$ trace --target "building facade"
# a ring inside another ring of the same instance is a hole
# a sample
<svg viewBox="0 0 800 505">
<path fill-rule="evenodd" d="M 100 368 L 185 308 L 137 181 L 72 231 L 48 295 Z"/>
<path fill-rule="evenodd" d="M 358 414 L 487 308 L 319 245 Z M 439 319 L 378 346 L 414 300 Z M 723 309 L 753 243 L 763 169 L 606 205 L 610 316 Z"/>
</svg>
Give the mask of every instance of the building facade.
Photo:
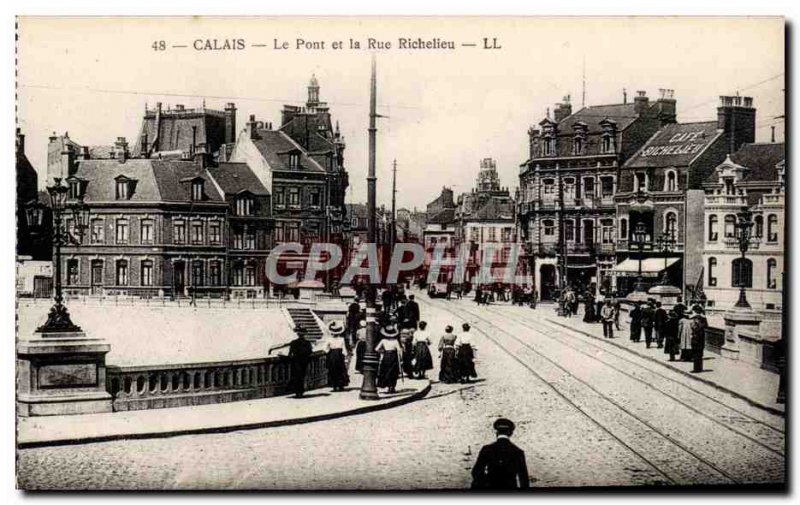
<svg viewBox="0 0 800 505">
<path fill-rule="evenodd" d="M 783 304 L 785 226 L 785 144 L 770 143 L 760 144 L 753 143 L 744 145 L 718 165 L 704 183 L 705 195 L 703 269 L 703 290 L 709 312 L 723 312 L 732 308 L 737 302 L 741 285 L 745 286 L 748 303 L 756 310 L 779 317 Z M 751 243 L 743 260 L 741 255 L 736 224 L 739 212 L 746 208 L 752 212 Z"/>
</svg>

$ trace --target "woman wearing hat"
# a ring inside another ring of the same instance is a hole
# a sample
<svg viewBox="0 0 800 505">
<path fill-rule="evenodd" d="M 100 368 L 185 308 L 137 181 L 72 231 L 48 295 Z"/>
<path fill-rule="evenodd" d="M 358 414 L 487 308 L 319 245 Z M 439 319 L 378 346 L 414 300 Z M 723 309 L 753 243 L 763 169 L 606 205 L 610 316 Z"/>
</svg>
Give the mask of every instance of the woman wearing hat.
<svg viewBox="0 0 800 505">
<path fill-rule="evenodd" d="M 462 327 L 463 333 L 457 337 L 457 347 L 456 351 L 458 362 L 458 369 L 460 373 L 460 379 L 462 383 L 468 383 L 471 378 L 476 378 L 477 374 L 475 369 L 474 358 L 474 349 L 469 331 L 471 327 L 468 323 L 463 323 Z"/>
<path fill-rule="evenodd" d="M 359 323 L 359 328 L 356 332 L 356 339 L 357 339 L 355 347 L 356 363 L 355 368 L 358 373 L 363 373 L 363 363 L 366 346 L 366 321 L 362 319 Z"/>
<path fill-rule="evenodd" d="M 691 372 L 698 373 L 703 371 L 703 355 L 705 344 L 705 331 L 707 326 L 707 321 L 705 316 L 703 306 L 696 304 L 692 307 L 691 324 L 691 333 L 690 344 L 692 352 L 693 370 Z"/>
<path fill-rule="evenodd" d="M 441 337 L 438 346 L 440 358 L 440 365 L 439 380 L 444 383 L 457 383 L 460 379 L 460 375 L 458 369 L 458 360 L 456 354 L 456 345 L 457 337 L 453 332 L 453 327 L 449 325 L 445 327 L 445 335 Z"/>
<path fill-rule="evenodd" d="M 403 355 L 401 343 L 398 338 L 399 333 L 394 325 L 386 325 L 381 330 L 381 334 L 383 338 L 374 350 L 381 356 L 378 369 L 377 386 L 387 388 L 387 393 L 394 393 L 400 370 L 400 361 Z"/>
<path fill-rule="evenodd" d="M 413 357 L 412 361 L 414 374 L 419 378 L 425 378 L 426 371 L 433 369 L 432 356 L 429 347 L 431 343 L 426 321 L 419 321 L 419 329 L 414 332 L 412 341 Z"/>
<path fill-rule="evenodd" d="M 328 327 L 330 335 L 325 347 L 327 354 L 326 360 L 328 375 L 328 382 L 334 391 L 344 391 L 344 387 L 349 384 L 349 378 L 344 354 L 346 345 L 344 339 L 345 327 L 338 322 L 334 321 Z"/>
</svg>

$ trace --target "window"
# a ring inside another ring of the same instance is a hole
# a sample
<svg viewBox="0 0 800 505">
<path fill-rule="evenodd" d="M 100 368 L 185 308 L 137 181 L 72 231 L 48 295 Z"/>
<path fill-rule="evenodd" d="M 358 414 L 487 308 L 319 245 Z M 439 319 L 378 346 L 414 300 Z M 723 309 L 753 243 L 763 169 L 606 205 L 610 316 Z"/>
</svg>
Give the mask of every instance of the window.
<svg viewBox="0 0 800 505">
<path fill-rule="evenodd" d="M 634 191 L 643 191 L 641 192 L 647 191 L 647 178 L 645 172 L 638 172 L 633 176 L 635 177 L 634 182 Z"/>
<path fill-rule="evenodd" d="M 256 235 L 255 230 L 251 229 L 246 229 L 244 235 L 244 249 L 251 250 L 256 249 Z"/>
<path fill-rule="evenodd" d="M 601 141 L 601 153 L 606 154 L 614 152 L 614 145 L 613 136 L 610 134 L 604 134 Z"/>
<path fill-rule="evenodd" d="M 247 286 L 256 286 L 256 271 L 255 266 L 251 265 L 245 266 L 244 277 L 244 284 Z"/>
<path fill-rule="evenodd" d="M 609 219 L 605 219 L 601 221 L 601 242 L 604 244 L 609 244 L 613 243 L 613 220 Z"/>
<path fill-rule="evenodd" d="M 763 237 L 764 227 L 764 221 L 762 215 L 756 215 L 754 218 L 755 227 L 754 225 L 754 236 L 758 238 Z"/>
<path fill-rule="evenodd" d="M 665 215 L 664 232 L 668 237 L 675 238 L 677 237 L 677 216 L 675 212 L 667 212 Z"/>
<path fill-rule="evenodd" d="M 289 188 L 288 193 L 288 205 L 292 207 L 300 207 L 300 201 L 299 188 L 294 188 Z"/>
<path fill-rule="evenodd" d="M 203 244 L 203 223 L 195 221 L 191 223 L 191 244 Z"/>
<path fill-rule="evenodd" d="M 289 162 L 290 168 L 295 168 L 295 169 L 299 167 L 299 161 L 300 155 L 297 153 L 291 153 L 289 158 Z"/>
<path fill-rule="evenodd" d="M 116 244 L 127 244 L 128 242 L 129 230 L 128 225 L 128 221 L 124 219 L 120 219 L 116 221 Z"/>
<path fill-rule="evenodd" d="M 351 220 L 351 228 L 355 229 L 358 228 L 358 218 L 354 217 Z"/>
<path fill-rule="evenodd" d="M 252 198 L 246 197 L 240 197 L 236 202 L 236 214 L 240 216 L 248 216 L 253 214 L 253 203 Z"/>
<path fill-rule="evenodd" d="M 191 282 L 192 286 L 198 287 L 203 285 L 203 265 L 202 261 L 193 261 L 191 267 Z"/>
<path fill-rule="evenodd" d="M 235 230 L 233 236 L 233 248 L 236 249 L 243 249 L 244 247 L 244 235 L 242 231 L 240 230 Z"/>
<path fill-rule="evenodd" d="M 773 214 L 768 215 L 767 228 L 767 242 L 778 242 L 778 230 L 777 232 L 778 219 L 777 215 Z"/>
<path fill-rule="evenodd" d="M 503 229 L 503 242 L 512 242 L 513 240 L 513 228 L 507 227 Z"/>
<path fill-rule="evenodd" d="M 565 241 L 575 241 L 575 225 L 573 220 L 569 219 L 564 221 L 565 229 Z"/>
<path fill-rule="evenodd" d="M 221 279 L 222 278 L 221 273 L 221 265 L 219 261 L 211 261 L 209 264 L 209 284 L 212 286 L 219 286 L 222 284 Z"/>
<path fill-rule="evenodd" d="M 153 262 L 150 260 L 143 260 L 141 263 L 141 271 L 140 280 L 141 286 L 153 286 Z"/>
<path fill-rule="evenodd" d="M 677 176 L 675 170 L 670 170 L 666 172 L 665 187 L 665 191 L 670 192 L 677 191 Z"/>
<path fill-rule="evenodd" d="M 101 219 L 93 219 L 91 222 L 91 244 L 104 244 L 104 221 Z"/>
<path fill-rule="evenodd" d="M 78 199 L 80 196 L 80 184 L 78 180 L 70 180 L 68 184 L 68 199 Z"/>
<path fill-rule="evenodd" d="M 320 199 L 320 192 L 319 188 L 311 188 L 309 191 L 309 202 L 310 206 L 315 207 L 320 207 L 321 204 Z"/>
<path fill-rule="evenodd" d="M 735 195 L 735 189 L 734 182 L 733 178 L 727 177 L 723 179 L 725 192 L 726 195 Z"/>
<path fill-rule="evenodd" d="M 555 230 L 554 221 L 552 220 L 545 220 L 541 222 L 543 227 L 545 237 L 546 236 L 552 236 L 555 234 Z"/>
<path fill-rule="evenodd" d="M 777 285 L 777 261 L 773 258 L 769 258 L 767 261 L 767 289 L 776 289 Z"/>
<path fill-rule="evenodd" d="M 116 200 L 127 200 L 130 198 L 129 191 L 129 184 L 127 180 L 117 180 L 116 183 Z"/>
<path fill-rule="evenodd" d="M 708 241 L 714 241 L 718 240 L 718 233 L 717 229 L 718 225 L 718 216 L 713 214 L 709 216 L 708 225 Z"/>
<path fill-rule="evenodd" d="M 140 224 L 140 239 L 142 244 L 153 244 L 153 236 L 154 224 L 153 220 L 147 219 L 143 219 Z"/>
<path fill-rule="evenodd" d="M 732 263 L 732 287 L 739 287 L 752 288 L 752 261 L 749 259 L 740 257 L 733 260 Z"/>
<path fill-rule="evenodd" d="M 73 286 L 78 284 L 79 280 L 79 264 L 77 259 L 68 259 L 67 262 L 67 275 L 66 284 L 69 286 Z"/>
<path fill-rule="evenodd" d="M 552 179 L 545 179 L 541 182 L 543 182 L 543 191 L 544 195 L 554 195 L 555 193 L 555 181 Z"/>
<path fill-rule="evenodd" d="M 488 235 L 488 241 L 491 242 L 495 242 L 496 240 L 496 229 L 493 227 L 489 227 L 487 231 Z"/>
<path fill-rule="evenodd" d="M 209 222 L 209 242 L 212 244 L 221 244 L 221 224 L 218 222 Z"/>
<path fill-rule="evenodd" d="M 119 286 L 126 286 L 128 283 L 128 264 L 127 260 L 118 260 L 116 263 L 116 284 Z"/>
<path fill-rule="evenodd" d="M 575 178 L 563 178 L 564 190 L 564 199 L 568 201 L 570 200 L 574 200 L 576 195 Z"/>
<path fill-rule="evenodd" d="M 543 156 L 550 156 L 555 155 L 555 139 L 549 137 L 544 139 L 543 146 Z"/>
<path fill-rule="evenodd" d="M 625 218 L 621 218 L 620 221 L 620 227 L 619 238 L 624 240 L 628 238 L 628 220 Z"/>
<path fill-rule="evenodd" d="M 582 155 L 584 150 L 585 140 L 583 136 L 576 136 L 573 141 L 573 155 Z"/>
<path fill-rule="evenodd" d="M 177 244 L 182 244 L 186 242 L 186 226 L 183 221 L 179 221 L 174 223 L 173 228 L 173 242 Z"/>
<path fill-rule="evenodd" d="M 285 241 L 285 224 L 280 222 L 275 223 L 274 234 L 275 239 L 277 242 L 281 242 Z"/>
<path fill-rule="evenodd" d="M 714 257 L 710 257 L 708 260 L 708 286 L 717 286 L 717 281 L 716 273 L 717 259 Z"/>
<path fill-rule="evenodd" d="M 204 188 L 204 181 L 198 179 L 192 182 L 192 201 L 199 201 L 203 200 Z"/>
<path fill-rule="evenodd" d="M 274 192 L 274 203 L 276 207 L 283 207 L 285 204 L 285 196 L 284 189 L 282 188 L 276 188 Z"/>
<path fill-rule="evenodd" d="M 299 242 L 299 223 L 289 223 L 287 227 L 286 236 L 287 234 L 286 240 L 290 242 Z"/>
<path fill-rule="evenodd" d="M 583 192 L 585 198 L 590 199 L 594 197 L 595 190 L 594 185 L 594 179 L 590 178 L 583 178 Z"/>
<path fill-rule="evenodd" d="M 477 228 L 471 228 L 470 231 L 470 239 L 475 242 L 479 242 L 480 240 L 480 230 Z"/>
<path fill-rule="evenodd" d="M 234 265 L 233 270 L 233 277 L 232 281 L 233 285 L 238 286 L 242 286 L 244 283 L 244 266 L 240 263 Z"/>
<path fill-rule="evenodd" d="M 601 191 L 604 198 L 613 196 L 614 187 L 614 181 L 613 177 L 601 177 Z"/>
<path fill-rule="evenodd" d="M 726 215 L 724 225 L 724 234 L 725 238 L 734 238 L 736 235 L 736 217 L 733 215 Z"/>
</svg>

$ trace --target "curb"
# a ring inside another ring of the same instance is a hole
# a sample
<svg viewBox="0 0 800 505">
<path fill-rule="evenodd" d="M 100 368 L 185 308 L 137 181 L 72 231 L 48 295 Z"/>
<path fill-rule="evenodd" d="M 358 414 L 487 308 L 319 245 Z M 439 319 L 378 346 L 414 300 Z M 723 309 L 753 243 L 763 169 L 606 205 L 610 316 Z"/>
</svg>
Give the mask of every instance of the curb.
<svg viewBox="0 0 800 505">
<path fill-rule="evenodd" d="M 426 386 L 411 395 L 378 404 L 374 404 L 343 411 L 295 418 L 213 427 L 204 427 L 161 432 L 105 435 L 70 439 L 58 439 L 49 441 L 17 442 L 17 449 L 71 445 L 123 440 L 166 438 L 185 435 L 219 433 L 225 433 L 234 431 L 258 429 L 278 427 L 309 423 L 374 412 L 404 405 L 425 397 L 431 391 L 431 384 L 430 379 Z"/>
<path fill-rule="evenodd" d="M 718 390 L 724 392 L 744 401 L 752 406 L 766 411 L 774 415 L 785 417 L 785 412 L 748 397 L 736 391 L 708 379 L 703 378 L 691 373 L 672 366 L 653 357 L 639 353 L 621 344 L 600 337 L 592 334 L 584 330 L 575 328 L 549 318 L 545 318 L 549 322 L 566 329 L 577 332 L 597 340 L 605 342 L 639 357 L 658 364 L 668 369 L 713 387 Z"/>
</svg>

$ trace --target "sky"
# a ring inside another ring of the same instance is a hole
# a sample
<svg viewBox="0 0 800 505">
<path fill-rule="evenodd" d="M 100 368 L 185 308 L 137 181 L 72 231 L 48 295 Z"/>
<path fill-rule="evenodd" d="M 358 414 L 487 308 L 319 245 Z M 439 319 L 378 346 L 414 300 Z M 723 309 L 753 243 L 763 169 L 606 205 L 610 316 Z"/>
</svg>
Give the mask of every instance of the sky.
<svg viewBox="0 0 800 505">
<path fill-rule="evenodd" d="M 755 98 L 757 141 L 770 141 L 770 126 L 776 126 L 777 141 L 784 140 L 784 21 L 780 18 L 503 18 L 345 18 L 186 18 L 23 18 L 19 20 L 17 52 L 17 123 L 26 137 L 26 153 L 44 181 L 48 135 L 68 131 L 71 138 L 83 145 L 111 144 L 119 135 L 135 141 L 146 104 L 205 106 L 221 110 L 229 100 L 238 106 L 238 130 L 244 129 L 248 115 L 278 124 L 283 104 L 302 105 L 307 97 L 306 87 L 312 74 L 319 80 L 321 99 L 328 102 L 347 143 L 344 160 L 350 175 L 349 202 L 366 201 L 370 55 L 377 54 L 378 113 L 386 117 L 378 120 L 377 168 L 379 204 L 391 202 L 391 162 L 398 160 L 397 207 L 424 208 L 446 185 L 458 193 L 472 189 L 481 158 L 495 158 L 502 185 L 515 189 L 520 165 L 528 158 L 527 129 L 545 118 L 546 110 L 570 94 L 574 112 L 585 106 L 622 102 L 623 87 L 631 100 L 638 89 L 656 100 L 659 88 L 673 88 L 680 122 L 714 119 L 719 96 L 737 93 Z M 452 41 L 457 49 L 399 49 L 399 38 Z M 242 39 L 243 50 L 195 50 L 196 41 L 216 40 L 217 47 L 232 39 Z M 367 39 L 390 42 L 393 47 L 369 50 Z M 296 48 L 298 38 L 325 46 Z M 361 49 L 350 49 L 350 38 L 361 43 Z M 485 38 L 498 49 L 483 49 Z M 288 43 L 289 49 L 275 49 L 276 43 Z M 157 50 L 159 41 L 164 41 L 165 51 Z"/>
</svg>

